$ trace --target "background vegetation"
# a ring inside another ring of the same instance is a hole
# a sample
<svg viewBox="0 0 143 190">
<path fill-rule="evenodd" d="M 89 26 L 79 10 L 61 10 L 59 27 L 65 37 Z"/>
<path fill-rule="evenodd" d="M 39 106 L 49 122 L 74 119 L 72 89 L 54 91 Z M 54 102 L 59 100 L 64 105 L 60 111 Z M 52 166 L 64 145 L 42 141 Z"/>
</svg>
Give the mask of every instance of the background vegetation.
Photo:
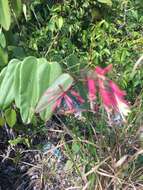
<svg viewBox="0 0 143 190">
<path fill-rule="evenodd" d="M 21 62 L 28 56 L 33 56 L 39 59 L 44 58 L 49 62 L 57 62 L 62 68 L 63 72 L 70 73 L 78 84 L 74 87 L 87 99 L 87 92 L 80 84 L 84 74 L 89 69 L 98 66 L 104 67 L 112 63 L 113 65 L 113 71 L 108 77 L 117 82 L 127 93 L 127 99 L 130 103 L 131 107 L 131 112 L 125 124 L 121 126 L 109 126 L 106 114 L 101 105 L 98 113 L 83 113 L 79 119 L 70 115 L 65 116 L 55 113 L 46 123 L 39 118 L 39 116 L 33 118 L 28 124 L 24 124 L 21 116 L 21 112 L 13 103 L 5 107 L 1 106 L 0 129 L 0 158 L 1 162 L 0 169 L 0 185 L 1 189 L 50 189 L 57 190 L 55 189 L 112 190 L 131 190 L 135 189 L 139 190 L 143 189 L 143 152 L 142 147 L 143 137 L 142 120 L 143 106 L 142 102 L 143 94 L 143 73 L 141 55 L 142 57 L 143 35 L 143 7 L 142 0 L 52 0 L 36 0 L 24 1 L 16 0 L 14 4 L 9 0 L 9 6 L 3 3 L 8 1 L 0 0 L 0 21 L 1 25 L 0 34 L 0 66 L 1 70 L 9 65 L 10 60 L 17 59 Z M 7 6 L 2 16 L 2 5 Z M 9 90 L 4 93 L 11 95 Z M 12 68 L 10 75 L 11 77 L 14 69 Z"/>
</svg>

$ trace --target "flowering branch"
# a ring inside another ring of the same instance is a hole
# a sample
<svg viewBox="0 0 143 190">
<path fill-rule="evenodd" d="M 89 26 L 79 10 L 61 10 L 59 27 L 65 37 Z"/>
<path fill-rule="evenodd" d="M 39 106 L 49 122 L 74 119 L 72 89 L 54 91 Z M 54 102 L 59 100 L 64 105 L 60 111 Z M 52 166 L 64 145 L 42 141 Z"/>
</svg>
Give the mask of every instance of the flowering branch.
<svg viewBox="0 0 143 190">
<path fill-rule="evenodd" d="M 125 122 L 126 121 L 125 117 L 127 116 L 130 111 L 129 105 L 128 104 L 125 99 L 125 97 L 126 93 L 119 88 L 117 84 L 116 84 L 111 80 L 106 77 L 106 74 L 112 69 L 112 65 L 111 64 L 104 68 L 104 69 L 98 66 L 96 67 L 94 71 L 92 71 L 92 75 L 89 75 L 87 78 L 88 83 L 89 99 L 92 111 L 94 109 L 93 105 L 95 104 L 93 103 L 96 99 L 96 93 L 98 92 L 101 99 L 104 107 L 106 111 L 110 122 L 111 122 L 111 118 L 113 114 L 116 115 L 120 115 L 121 119 Z"/>
</svg>

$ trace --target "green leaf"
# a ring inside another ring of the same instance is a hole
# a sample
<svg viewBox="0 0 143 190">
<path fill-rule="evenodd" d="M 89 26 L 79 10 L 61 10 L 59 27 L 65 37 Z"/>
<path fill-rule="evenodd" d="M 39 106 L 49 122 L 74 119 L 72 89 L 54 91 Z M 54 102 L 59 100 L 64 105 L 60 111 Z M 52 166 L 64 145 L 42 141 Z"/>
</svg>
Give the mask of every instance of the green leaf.
<svg viewBox="0 0 143 190">
<path fill-rule="evenodd" d="M 0 23 L 5 30 L 9 30 L 10 25 L 11 21 L 11 17 L 10 13 L 9 4 L 8 0 L 0 0 Z"/>
<path fill-rule="evenodd" d="M 22 4 L 21 0 L 12 0 L 11 2 L 11 6 L 16 16 L 19 17 L 22 11 Z"/>
<path fill-rule="evenodd" d="M 6 67 L 2 69 L 0 73 L 0 87 L 1 85 L 1 84 L 6 73 L 7 67 Z"/>
<path fill-rule="evenodd" d="M 40 116 L 43 121 L 47 121 L 51 118 L 53 114 L 53 110 L 54 102 L 52 102 L 52 103 L 48 105 L 49 106 L 45 108 L 47 109 L 43 111 L 40 113 Z"/>
<path fill-rule="evenodd" d="M 23 48 L 22 47 L 18 47 L 14 46 L 12 48 L 12 56 L 18 59 L 21 59 L 25 58 L 25 52 Z"/>
<path fill-rule="evenodd" d="M 26 4 L 23 4 L 23 12 L 26 22 L 28 20 L 27 13 L 27 9 Z"/>
<path fill-rule="evenodd" d="M 39 88 L 38 91 L 39 89 L 38 99 L 39 101 L 39 99 L 47 88 L 49 87 L 49 82 L 50 70 L 50 66 L 46 59 L 42 58 L 41 58 L 39 59 L 38 60 L 38 74 L 37 72 L 38 77 L 37 75 L 38 81 L 37 81 L 38 83 L 37 84 Z"/>
<path fill-rule="evenodd" d="M 18 137 L 12 140 L 7 141 L 12 145 L 15 146 L 20 143 L 24 144 L 29 147 L 30 147 L 29 139 L 24 137 Z"/>
<path fill-rule="evenodd" d="M 43 58 L 38 59 L 34 57 L 30 56 L 21 61 L 15 59 L 10 62 L 6 68 L 1 71 L 0 76 L 0 90 L 1 96 L 0 103 L 1 109 L 5 109 L 7 107 L 15 100 L 16 106 L 20 109 L 20 113 L 23 121 L 25 123 L 30 123 L 32 120 L 35 112 L 35 108 L 38 102 L 42 95 L 49 86 L 61 73 L 61 69 L 60 65 L 56 62 L 47 62 L 47 60 Z M 53 112 L 52 108 L 48 107 L 42 114 L 43 114 L 42 119 L 49 118 L 52 114 Z"/>
<path fill-rule="evenodd" d="M 48 26 L 48 28 L 52 33 L 55 29 L 55 24 L 53 20 L 49 21 Z"/>
<path fill-rule="evenodd" d="M 9 143 L 14 146 L 18 144 L 23 142 L 23 138 L 22 137 L 18 137 L 12 140 L 9 140 Z"/>
<path fill-rule="evenodd" d="M 50 74 L 52 71 L 51 72 L 51 67 L 49 63 L 48 61 L 47 63 L 47 60 L 43 58 L 39 58 L 41 59 L 38 59 L 38 80 L 39 78 L 38 83 L 39 90 L 38 101 L 39 99 L 43 94 L 45 91 L 49 86 L 50 78 Z M 41 112 L 41 117 L 43 120 L 47 120 L 44 118 L 50 118 L 52 114 L 52 110 L 50 109 L 48 109 L 42 113 Z M 52 76 L 54 77 L 57 75 L 54 73 L 52 73 Z M 56 70 L 56 67 L 55 68 Z M 51 80 L 52 82 L 52 79 Z"/>
<path fill-rule="evenodd" d="M 3 48 L 7 47 L 6 46 L 6 41 L 4 33 L 1 31 L 0 32 L 0 46 Z"/>
<path fill-rule="evenodd" d="M 0 126 L 3 127 L 6 122 L 4 118 L 5 117 L 0 116 Z"/>
<path fill-rule="evenodd" d="M 0 88 L 0 96 L 1 94 L 0 103 L 0 108 L 3 109 L 4 109 L 9 106 L 12 102 L 13 100 L 14 102 L 14 78 L 16 65 L 20 62 L 18 61 L 20 60 L 14 59 L 10 61 L 6 69 L 7 70 L 2 70 L 1 75 L 5 75 L 1 83 Z"/>
<path fill-rule="evenodd" d="M 50 68 L 49 79 L 48 84 L 49 82 L 49 86 L 62 74 L 61 65 L 60 67 L 59 63 L 55 62 L 49 62 Z"/>
<path fill-rule="evenodd" d="M 48 83 L 48 87 L 61 75 L 62 71 L 60 66 L 59 63 L 55 62 L 48 62 L 49 64 L 49 69 L 48 80 L 47 85 Z M 53 109 L 51 108 L 53 108 L 53 104 L 52 104 L 48 106 L 45 111 L 41 112 L 40 115 L 43 120 L 46 121 L 51 117 L 53 113 Z M 45 88 L 40 97 L 41 97 L 47 88 Z"/>
<path fill-rule="evenodd" d="M 37 76 L 37 64 L 38 62 L 36 58 L 31 56 L 26 58 L 25 58 L 20 67 L 20 74 L 19 91 L 19 95 L 15 98 L 17 98 L 17 105 L 19 106 L 22 119 L 24 123 L 30 123 L 31 120 L 33 116 L 35 107 L 37 102 L 38 93 Z"/>
<path fill-rule="evenodd" d="M 64 21 L 62 17 L 59 17 L 56 21 L 57 26 L 60 30 L 62 28 Z"/>
<path fill-rule="evenodd" d="M 52 84 L 46 91 L 41 98 L 37 106 L 35 111 L 38 113 L 39 113 L 45 109 L 52 106 L 53 109 L 53 106 L 56 102 L 57 99 L 60 98 L 61 95 L 70 88 L 73 82 L 73 78 L 68 74 L 64 74 L 66 73 L 63 74 L 54 81 L 56 82 L 52 83 Z M 61 88 L 62 86 L 62 90 Z"/>
<path fill-rule="evenodd" d="M 80 147 L 79 144 L 75 143 L 72 144 L 72 149 L 75 154 L 76 154 L 80 151 Z"/>
<path fill-rule="evenodd" d="M 9 110 L 8 108 L 5 112 L 5 117 L 7 124 L 11 127 L 13 127 L 16 123 L 16 113 L 14 109 L 9 108 Z"/>
<path fill-rule="evenodd" d="M 112 1 L 110 0 L 98 0 L 98 2 L 103 3 L 109 6 L 112 6 Z"/>
<path fill-rule="evenodd" d="M 1 47 L 0 48 L 0 64 L 2 65 L 6 65 L 8 62 L 8 54 L 6 50 Z"/>
<path fill-rule="evenodd" d="M 30 57 L 26 58 L 16 66 L 15 73 L 14 85 L 15 99 L 16 106 L 20 109 L 20 113 L 23 121 L 25 123 L 29 123 L 31 122 L 34 115 L 35 106 L 37 105 L 39 99 L 45 91 L 49 86 L 49 84 L 53 82 L 61 73 L 61 68 L 59 64 L 55 62 L 53 63 L 48 63 L 46 59 L 42 58 L 38 59 L 34 57 Z M 49 113 L 52 114 L 52 110 L 48 110 L 43 114 L 43 118 L 45 121 L 45 117 L 48 117 Z"/>
<path fill-rule="evenodd" d="M 21 63 L 19 60 L 19 64 L 16 65 L 14 79 L 14 91 L 15 103 L 18 108 L 20 108 L 20 73 Z"/>
</svg>

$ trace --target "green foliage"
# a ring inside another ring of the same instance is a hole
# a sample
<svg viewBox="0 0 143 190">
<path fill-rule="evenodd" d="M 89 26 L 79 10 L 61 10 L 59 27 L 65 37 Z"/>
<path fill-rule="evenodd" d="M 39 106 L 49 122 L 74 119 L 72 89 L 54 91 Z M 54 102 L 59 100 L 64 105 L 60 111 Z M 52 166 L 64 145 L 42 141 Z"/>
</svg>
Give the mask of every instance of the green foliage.
<svg viewBox="0 0 143 190">
<path fill-rule="evenodd" d="M 13 127 L 16 123 L 17 119 L 16 121 L 16 113 L 14 109 L 8 108 L 10 109 L 5 110 L 4 116 L 5 116 L 6 123 L 11 127 Z"/>
<path fill-rule="evenodd" d="M 6 122 L 5 123 L 5 118 L 1 116 L 0 117 L 0 126 L 3 127 Z"/>
<path fill-rule="evenodd" d="M 61 69 L 58 63 L 48 63 L 44 58 L 40 59 L 37 59 L 33 57 L 28 57 L 21 63 L 20 70 L 18 66 L 17 68 L 20 73 L 19 80 L 19 86 L 18 84 L 14 85 L 18 87 L 19 94 L 17 95 L 16 102 L 18 102 L 18 105 L 17 105 L 20 109 L 20 111 L 22 118 L 24 122 L 29 123 L 32 119 L 33 115 L 35 111 L 35 107 L 39 99 L 48 86 L 61 74 Z M 17 82 L 17 79 L 14 80 Z M 51 68 L 54 67 L 54 69 Z"/>
<path fill-rule="evenodd" d="M 6 48 L 6 39 L 4 33 L 3 34 L 2 30 L 0 30 L 0 65 L 4 65 L 7 64 L 8 60 L 8 54 Z"/>
<path fill-rule="evenodd" d="M 15 70 L 16 66 L 19 62 L 19 60 L 14 59 L 12 60 L 11 60 L 7 67 L 2 70 L 1 73 L 1 79 L 0 92 L 1 96 L 0 103 L 0 108 L 3 109 L 7 108 L 14 100 L 14 88 L 13 84 L 14 82 Z"/>
<path fill-rule="evenodd" d="M 73 143 L 72 145 L 72 149 L 75 154 L 79 153 L 80 149 L 80 145 L 77 143 Z"/>
<path fill-rule="evenodd" d="M 98 0 L 98 2 L 106 4 L 109 6 L 112 6 L 112 1 L 110 0 Z"/>
<path fill-rule="evenodd" d="M 22 118 L 25 123 L 29 123 L 31 120 L 33 116 L 34 112 L 34 108 L 36 104 L 38 95 L 38 90 L 37 73 L 37 59 L 34 57 L 27 57 L 29 58 L 25 58 L 23 62 L 21 63 L 19 77 L 20 81 L 19 82 L 19 88 L 18 90 L 19 94 L 17 97 L 18 104 Z"/>
<path fill-rule="evenodd" d="M 0 0 L 0 23 L 5 30 L 9 30 L 10 25 L 11 21 L 11 17 L 10 12 L 9 4 L 8 0 Z"/>
<path fill-rule="evenodd" d="M 16 21 L 17 23 L 17 18 L 21 15 L 22 11 L 22 1 L 20 0 L 0 0 L 0 23 L 3 28 L 7 31 L 10 29 L 11 22 L 13 19 L 13 17 Z"/>
<path fill-rule="evenodd" d="M 71 136 L 71 143 L 64 142 L 68 148 L 64 150 L 68 159 L 65 169 L 67 171 L 76 169 L 81 179 L 84 172 L 83 182 L 86 178 L 87 189 L 106 189 L 108 183 L 110 189 L 124 189 L 127 184 L 127 189 L 132 188 L 131 183 L 136 186 L 136 181 L 140 180 L 142 175 L 137 173 L 142 166 L 138 158 L 135 163 L 138 154 L 131 155 L 138 149 L 142 147 L 141 132 L 138 140 L 137 132 L 143 121 L 142 117 L 143 109 L 142 99 L 143 97 L 143 73 L 142 65 L 141 63 L 132 76 L 132 71 L 136 61 L 142 54 L 143 39 L 142 35 L 143 17 L 142 13 L 143 5 L 141 0 L 78 0 L 56 1 L 47 0 L 23 1 L 24 5 L 20 0 L 9 1 L 12 9 L 11 14 L 10 12 L 7 0 L 0 0 L 0 23 L 3 28 L 0 32 L 0 68 L 5 67 L 0 74 L 0 107 L 3 111 L 0 120 L 0 127 L 6 123 L 11 127 L 15 126 L 27 130 L 24 124 L 19 125 L 19 111 L 23 123 L 33 123 L 29 130 L 37 136 L 38 127 L 43 125 L 42 121 L 38 119 L 35 121 L 34 113 L 38 111 L 42 120 L 46 121 L 52 116 L 55 103 L 62 93 L 72 86 L 73 82 L 73 78 L 77 81 L 82 79 L 89 68 L 93 68 L 98 65 L 104 67 L 111 63 L 113 64 L 114 71 L 110 78 L 114 78 L 127 93 L 127 97 L 129 101 L 133 106 L 131 115 L 128 122 L 121 128 L 114 127 L 111 129 L 105 120 L 108 120 L 102 108 L 95 113 L 83 113 L 82 117 L 78 119 L 71 117 L 60 117 L 63 128 L 62 145 L 65 133 Z M 24 137 L 18 137 L 8 142 L 14 146 L 22 143 L 29 146 L 29 139 Z M 115 162 L 125 157 L 127 154 L 131 159 L 124 164 L 119 169 L 114 166 Z M 76 87 L 87 99 L 87 92 L 81 81 Z M 68 74 L 62 74 L 61 65 L 65 73 L 66 72 L 70 73 L 73 77 Z M 121 182 L 119 183 L 115 180 L 114 176 Z M 63 89 L 58 88 L 60 84 Z M 49 104 L 49 99 L 53 100 Z M 47 94 L 50 90 L 52 92 Z M 12 23 L 10 28 L 11 19 Z M 23 16 L 20 16 L 22 12 Z"/>
<path fill-rule="evenodd" d="M 6 41 L 4 33 L 1 31 L 0 32 L 0 46 L 3 48 L 7 47 L 6 46 Z"/>
<path fill-rule="evenodd" d="M 37 104 L 39 99 L 44 92 L 54 81 L 61 73 L 61 68 L 59 64 L 55 62 L 47 62 L 47 60 L 43 58 L 38 59 L 34 57 L 31 56 L 26 58 L 22 61 L 17 60 L 15 59 L 11 60 L 7 67 L 6 67 L 1 71 L 0 78 L 1 85 L 0 86 L 0 91 L 1 95 L 0 104 L 1 109 L 4 109 L 11 105 L 11 103 L 15 101 L 16 105 L 20 110 L 20 112 L 22 119 L 24 123 L 30 123 L 32 119 L 35 112 L 35 108 Z M 42 118 L 45 120 L 47 116 L 52 114 L 52 110 L 48 110 L 46 114 Z"/>
<path fill-rule="evenodd" d="M 11 0 L 10 4 L 12 9 L 13 9 L 15 15 L 13 15 L 17 17 L 17 18 L 21 15 L 22 11 L 22 1 L 20 0 Z"/>
<path fill-rule="evenodd" d="M 141 13 L 141 6 L 140 1 L 126 1 L 122 0 L 119 4 L 119 1 L 103 0 L 92 1 L 90 0 L 81 2 L 72 0 L 61 3 L 41 1 L 36 1 L 26 2 L 23 6 L 23 13 L 26 17 L 18 19 L 22 10 L 22 2 L 18 0 L 10 2 L 12 10 L 17 16 L 16 22 L 11 26 L 13 31 L 9 31 L 8 35 L 1 32 L 0 39 L 0 61 L 6 64 L 8 59 L 7 48 L 9 53 L 9 59 L 15 57 L 21 59 L 26 56 L 26 54 L 38 57 L 45 57 L 56 64 L 60 63 L 66 71 L 71 72 L 76 79 L 81 78 L 81 70 L 98 65 L 105 66 L 110 63 L 113 63 L 115 70 L 113 76 L 120 84 L 128 93 L 129 100 L 133 102 L 137 96 L 136 92 L 142 88 L 142 71 L 138 72 L 134 77 L 136 82 L 132 82 L 132 77 L 130 74 L 137 56 L 138 58 L 142 52 L 139 47 L 142 45 L 141 25 L 143 21 Z M 40 62 L 41 68 L 34 76 L 33 72 L 31 76 L 33 80 L 33 98 L 28 100 L 29 101 L 28 105 L 20 109 L 25 121 L 31 120 L 33 114 L 31 110 L 36 103 L 35 99 L 42 96 L 43 89 L 47 89 L 61 72 L 57 65 L 57 74 L 52 63 L 49 68 L 43 58 L 36 61 Z M 20 108 L 22 103 L 31 93 L 29 90 L 23 97 L 19 88 L 21 85 L 27 89 L 28 82 L 24 69 L 21 70 L 23 64 L 17 64 L 15 71 L 16 79 L 14 84 L 15 92 L 19 91 L 19 93 L 15 93 L 15 102 L 18 108 Z M 44 84 L 39 87 L 40 89 L 38 93 L 38 87 L 35 87 L 37 75 L 41 75 L 40 72 L 44 73 L 42 78 L 39 79 L 39 83 Z M 48 118 L 51 116 L 51 112 L 47 110 L 40 114 L 42 119 Z M 17 33 L 12 36 L 12 32 L 17 30 L 17 28 L 22 28 L 20 39 Z M 29 64 L 32 66 L 27 65 L 27 69 L 28 69 L 27 74 L 31 74 L 28 67 L 35 68 L 34 74 L 36 71 L 36 64 Z M 25 82 L 20 84 L 20 76 L 25 77 Z M 47 73 L 52 73 L 55 72 L 55 75 L 50 75 L 50 82 Z M 29 111 L 25 114 L 25 110 L 29 106 Z M 11 45 L 10 38 L 15 45 Z M 25 63 L 23 68 L 26 69 L 26 65 Z M 52 71 L 48 72 L 50 67 Z M 48 83 L 44 83 L 43 81 L 48 81 Z M 11 95 L 11 103 L 13 97 Z M 82 91 L 81 86 L 79 91 Z M 23 54 L 23 48 L 25 51 Z M 34 94 L 39 93 L 39 95 Z"/>
<path fill-rule="evenodd" d="M 0 47 L 0 61 L 1 65 L 3 65 L 7 64 L 8 60 L 8 54 L 6 50 Z"/>
<path fill-rule="evenodd" d="M 39 75 L 39 86 L 40 90 L 39 97 L 40 99 L 41 97 L 47 88 L 52 85 L 55 80 L 62 74 L 62 71 L 60 66 L 59 63 L 55 62 L 49 62 L 49 67 L 47 72 L 45 68 L 43 71 L 43 74 Z M 47 121 L 52 116 L 53 112 L 52 108 L 51 107 L 47 107 L 47 109 L 40 113 L 41 118 L 45 121 Z M 45 84 L 44 80 L 42 81 L 41 82 L 42 78 L 44 79 L 45 76 L 45 81 L 47 81 Z M 43 59 L 40 59 L 42 60 L 38 60 L 42 62 L 43 65 Z M 40 73 L 40 68 L 39 71 Z M 40 76 L 44 76 L 42 77 Z M 43 85 L 40 85 L 41 84 Z"/>
<path fill-rule="evenodd" d="M 18 137 L 12 140 L 9 140 L 10 145 L 15 146 L 19 144 L 23 144 L 27 146 L 28 147 L 30 147 L 29 139 L 27 138 L 22 137 Z"/>
<path fill-rule="evenodd" d="M 17 56 L 19 60 L 28 55 L 32 55 L 38 57 L 45 57 L 52 62 L 59 63 L 63 66 L 64 70 L 72 73 L 75 78 L 81 78 L 81 70 L 98 65 L 105 66 L 110 63 L 113 63 L 115 70 L 113 76 L 128 93 L 129 100 L 133 102 L 138 94 L 137 91 L 142 88 L 142 71 L 137 71 L 134 80 L 137 82 L 132 82 L 133 78 L 130 74 L 136 59 L 142 52 L 141 48 L 142 44 L 141 26 L 143 22 L 141 11 L 141 5 L 140 1 L 124 1 L 98 0 L 94 1 L 88 0 L 76 1 L 72 0 L 61 3 L 57 3 L 53 1 L 36 1 L 26 2 L 22 5 L 21 0 L 16 0 L 9 3 L 17 18 L 16 22 L 11 27 L 13 31 L 9 31 L 8 35 L 1 32 L 0 39 L 0 62 L 7 63 L 8 58 L 7 49 L 9 54 L 9 59 Z M 15 75 L 17 79 L 14 85 L 15 91 L 19 91 L 19 94 L 15 94 L 15 101 L 18 108 L 21 108 L 21 103 L 29 96 L 30 92 L 29 90 L 24 97 L 20 95 L 19 87 L 21 85 L 27 89 L 26 75 L 24 75 L 24 69 L 21 70 L 23 63 L 21 64 L 17 64 L 15 72 L 20 73 Z M 35 87 L 36 82 L 33 78 L 42 74 L 32 74 L 31 77 L 34 80 L 32 88 L 41 96 L 43 89 L 47 89 L 60 74 L 60 69 L 58 69 L 56 74 L 50 76 L 50 82 L 47 74 L 49 69 L 44 62 L 39 70 L 46 78 L 41 78 L 39 83 L 45 84 L 40 86 L 41 89 L 37 92 L 38 87 Z M 34 96 L 32 100 L 30 99 L 28 103 L 29 110 L 24 117 L 25 108 L 21 109 L 21 112 L 24 118 L 24 121 L 31 120 L 33 113 L 32 109 L 36 102 L 35 99 L 39 97 L 33 92 Z M 52 112 L 44 111 L 41 115 L 42 118 L 49 118 Z M 28 70 L 27 74 L 31 74 L 28 68 L 29 67 L 35 68 L 34 73 L 36 73 L 36 64 L 29 64 L 32 66 L 27 65 Z M 12 39 L 15 45 L 11 45 L 9 38 L 13 32 L 16 32 Z M 24 83 L 19 84 L 21 75 L 26 78 Z M 23 14 L 26 16 L 18 19 L 22 10 L 23 5 Z M 20 38 L 18 37 L 17 28 L 21 29 Z M 43 59 L 37 61 L 42 63 L 45 60 Z M 48 81 L 48 86 L 42 81 Z M 51 69 L 56 70 L 52 66 Z M 13 97 L 11 95 L 11 103 Z M 15 16 L 11 14 L 13 18 Z M 23 54 L 23 48 L 25 51 Z M 26 69 L 26 66 L 22 67 Z"/>
</svg>

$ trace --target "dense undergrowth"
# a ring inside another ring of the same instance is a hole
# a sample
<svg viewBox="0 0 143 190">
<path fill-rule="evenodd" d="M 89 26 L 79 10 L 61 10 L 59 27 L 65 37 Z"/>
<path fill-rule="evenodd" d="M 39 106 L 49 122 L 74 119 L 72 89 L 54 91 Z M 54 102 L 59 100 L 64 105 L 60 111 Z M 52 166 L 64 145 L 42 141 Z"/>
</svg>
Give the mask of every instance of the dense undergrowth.
<svg viewBox="0 0 143 190">
<path fill-rule="evenodd" d="M 97 66 L 105 67 L 110 64 L 113 64 L 113 71 L 107 76 L 117 82 L 121 88 L 127 92 L 127 100 L 129 101 L 131 112 L 125 123 L 121 125 L 109 125 L 107 116 L 102 105 L 101 105 L 96 113 L 88 112 L 83 113 L 79 118 L 72 115 L 61 115 L 56 112 L 50 120 L 45 123 L 38 116 L 34 118 L 31 124 L 26 125 L 22 122 L 19 111 L 14 104 L 12 106 L 16 113 L 17 120 L 12 128 L 6 123 L 0 128 L 0 158 L 1 162 L 0 171 L 0 185 L 1 189 L 15 189 L 19 190 L 26 189 L 47 189 L 60 190 L 64 189 L 103 190 L 139 190 L 143 189 L 143 135 L 142 120 L 143 106 L 142 102 L 143 94 L 142 90 L 143 84 L 143 76 L 142 61 L 136 61 L 142 56 L 143 36 L 143 7 L 142 0 L 117 0 L 107 1 L 101 0 L 97 1 L 93 0 L 62 0 L 64 1 L 40 0 L 24 2 L 26 7 L 18 18 L 13 15 L 13 21 L 9 30 L 5 33 L 7 45 L 5 52 L 8 56 L 8 60 L 15 58 L 22 60 L 25 57 L 31 55 L 39 58 L 43 57 L 50 61 L 57 61 L 62 67 L 63 71 L 71 74 L 75 80 L 75 87 L 84 98 L 88 99 L 87 90 L 82 86 L 84 75 L 88 70 Z M 7 57 L 0 53 L 0 63 L 1 69 L 7 65 Z"/>
</svg>

